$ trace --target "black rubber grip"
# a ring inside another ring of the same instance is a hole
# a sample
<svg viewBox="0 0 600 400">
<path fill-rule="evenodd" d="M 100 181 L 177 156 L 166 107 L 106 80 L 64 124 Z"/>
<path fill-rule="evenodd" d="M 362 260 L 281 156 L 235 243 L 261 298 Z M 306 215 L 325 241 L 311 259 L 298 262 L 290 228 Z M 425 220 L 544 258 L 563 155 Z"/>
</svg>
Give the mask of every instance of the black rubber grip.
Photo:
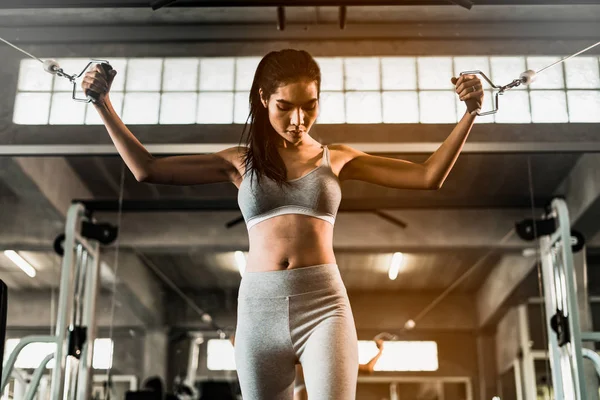
<svg viewBox="0 0 600 400">
<path fill-rule="evenodd" d="M 88 89 L 86 92 L 86 96 L 88 100 L 89 100 L 93 103 L 97 103 L 100 95 L 96 92 L 92 90 Z M 109 64 L 105 63 L 101 63 L 100 65 L 102 69 L 103 73 L 103 74 L 108 81 L 109 78 L 109 74 L 112 69 L 112 68 Z"/>
</svg>

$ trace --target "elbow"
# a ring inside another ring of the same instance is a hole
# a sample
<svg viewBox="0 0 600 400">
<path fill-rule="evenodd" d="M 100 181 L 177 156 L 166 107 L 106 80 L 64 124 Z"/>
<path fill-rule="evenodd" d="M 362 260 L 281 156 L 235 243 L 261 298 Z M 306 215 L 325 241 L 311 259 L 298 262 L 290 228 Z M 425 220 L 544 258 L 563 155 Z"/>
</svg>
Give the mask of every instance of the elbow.
<svg viewBox="0 0 600 400">
<path fill-rule="evenodd" d="M 149 170 L 150 169 L 141 169 L 139 170 L 134 172 L 134 176 L 137 181 L 143 183 L 151 183 L 151 174 Z"/>
<path fill-rule="evenodd" d="M 443 181 L 439 180 L 441 181 L 435 181 L 431 183 L 428 184 L 427 187 L 428 190 L 439 190 L 441 189 L 443 185 Z"/>
<path fill-rule="evenodd" d="M 132 171 L 136 180 L 139 182 L 146 183 L 152 183 L 152 168 L 151 170 L 152 164 L 152 160 L 145 165 L 138 168 L 137 167 L 135 171 Z"/>
<path fill-rule="evenodd" d="M 424 189 L 429 190 L 437 190 L 441 189 L 445 179 L 445 177 L 441 176 L 434 171 L 430 168 L 425 168 L 424 176 L 423 180 L 425 185 Z"/>
<path fill-rule="evenodd" d="M 134 175 L 137 182 L 144 183 L 149 183 L 149 174 L 145 173 L 139 173 L 139 172 Z"/>
<path fill-rule="evenodd" d="M 438 190 L 442 188 L 444 181 L 444 179 L 426 179 L 425 182 L 425 189 L 428 190 Z"/>
</svg>

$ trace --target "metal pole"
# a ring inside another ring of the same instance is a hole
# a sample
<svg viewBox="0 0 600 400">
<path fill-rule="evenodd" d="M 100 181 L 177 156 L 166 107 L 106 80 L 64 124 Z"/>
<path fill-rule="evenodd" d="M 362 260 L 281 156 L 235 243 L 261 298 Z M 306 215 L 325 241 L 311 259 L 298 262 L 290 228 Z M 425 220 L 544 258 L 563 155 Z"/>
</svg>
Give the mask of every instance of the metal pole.
<svg viewBox="0 0 600 400">
<path fill-rule="evenodd" d="M 81 325 L 87 328 L 86 339 L 83 345 L 82 351 L 79 363 L 78 380 L 78 385 L 76 397 L 77 400 L 88 400 L 91 395 L 91 379 L 94 345 L 96 334 L 96 300 L 97 300 L 100 265 L 99 254 L 99 245 L 94 242 L 94 253 L 89 254 L 85 285 L 83 305 L 81 316 Z"/>
<path fill-rule="evenodd" d="M 84 211 L 84 207 L 79 203 L 71 205 L 68 211 L 65 230 L 64 250 L 60 286 L 57 315 L 57 321 L 55 334 L 57 343 L 55 357 L 55 366 L 52 372 L 51 395 L 51 400 L 62 400 L 64 391 L 67 344 L 67 327 L 71 313 L 71 309 L 73 301 L 73 275 L 75 259 L 74 255 L 75 251 L 75 232 L 80 230 L 80 218 Z"/>
</svg>

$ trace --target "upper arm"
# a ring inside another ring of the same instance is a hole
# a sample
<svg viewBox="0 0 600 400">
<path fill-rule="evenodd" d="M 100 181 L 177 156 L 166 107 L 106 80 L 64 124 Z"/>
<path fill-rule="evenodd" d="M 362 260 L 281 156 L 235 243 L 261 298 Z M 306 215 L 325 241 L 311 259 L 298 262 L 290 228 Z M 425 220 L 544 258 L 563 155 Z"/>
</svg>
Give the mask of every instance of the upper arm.
<svg viewBox="0 0 600 400">
<path fill-rule="evenodd" d="M 431 183 L 430 175 L 426 165 L 389 157 L 385 157 L 370 155 L 346 145 L 339 145 L 335 147 L 340 151 L 342 167 L 339 173 L 339 177 L 340 181 L 347 180 L 359 180 L 383 186 L 401 189 L 434 189 Z"/>
<path fill-rule="evenodd" d="M 240 176 L 241 157 L 243 153 L 243 148 L 239 147 L 232 147 L 216 153 L 192 155 L 161 157 L 153 159 L 150 164 L 147 176 L 142 181 L 152 183 L 176 185 L 190 185 L 223 182 L 234 182 L 238 180 Z"/>
</svg>

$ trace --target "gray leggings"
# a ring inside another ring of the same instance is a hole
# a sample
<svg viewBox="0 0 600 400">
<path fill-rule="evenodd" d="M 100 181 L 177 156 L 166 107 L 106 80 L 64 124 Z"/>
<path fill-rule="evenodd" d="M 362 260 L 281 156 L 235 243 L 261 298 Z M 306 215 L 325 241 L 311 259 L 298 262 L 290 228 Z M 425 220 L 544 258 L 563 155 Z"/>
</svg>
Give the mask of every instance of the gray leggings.
<svg viewBox="0 0 600 400">
<path fill-rule="evenodd" d="M 357 336 L 352 313 L 345 288 L 335 263 L 280 271 L 245 273 L 239 289 L 237 325 L 235 340 L 235 357 L 238 376 L 244 400 L 292 400 L 296 365 L 299 361 L 303 367 L 305 383 L 310 400 L 354 400 L 355 396 L 358 366 Z"/>
</svg>

